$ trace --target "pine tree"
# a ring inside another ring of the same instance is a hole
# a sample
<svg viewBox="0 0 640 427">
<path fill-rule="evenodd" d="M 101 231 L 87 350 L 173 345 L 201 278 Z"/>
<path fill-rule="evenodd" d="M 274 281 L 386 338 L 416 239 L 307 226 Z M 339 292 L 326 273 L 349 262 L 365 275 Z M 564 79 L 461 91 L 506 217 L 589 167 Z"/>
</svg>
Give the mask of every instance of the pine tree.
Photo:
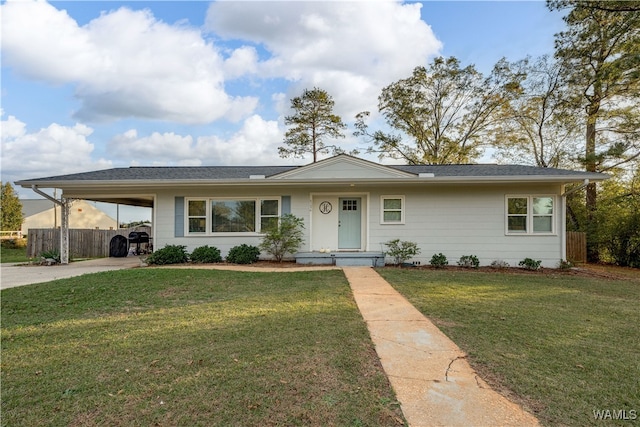
<svg viewBox="0 0 640 427">
<path fill-rule="evenodd" d="M 23 222 L 22 205 L 19 200 L 19 199 L 10 183 L 1 184 L 1 231 L 16 231 L 20 230 Z"/>
<path fill-rule="evenodd" d="M 310 90 L 305 89 L 302 96 L 293 98 L 291 102 L 291 108 L 295 111 L 294 115 L 285 117 L 285 125 L 291 126 L 286 132 L 284 142 L 286 146 L 277 148 L 281 157 L 302 157 L 306 154 L 312 154 L 314 164 L 319 153 L 328 153 L 331 147 L 334 153 L 343 151 L 338 147 L 334 145 L 325 145 L 325 138 L 345 138 L 341 131 L 346 128 L 341 118 L 333 113 L 334 100 L 325 90 L 317 88 Z"/>
</svg>

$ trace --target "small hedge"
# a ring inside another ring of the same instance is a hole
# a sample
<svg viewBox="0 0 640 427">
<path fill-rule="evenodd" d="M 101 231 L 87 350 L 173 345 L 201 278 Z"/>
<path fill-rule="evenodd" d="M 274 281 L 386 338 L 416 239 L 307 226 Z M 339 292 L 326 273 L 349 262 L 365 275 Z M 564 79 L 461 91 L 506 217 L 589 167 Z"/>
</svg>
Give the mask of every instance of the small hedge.
<svg viewBox="0 0 640 427">
<path fill-rule="evenodd" d="M 186 246 L 182 245 L 166 245 L 165 247 L 154 252 L 146 259 L 147 264 L 152 265 L 161 265 L 185 263 L 188 262 L 188 255 L 186 251 Z"/>
<path fill-rule="evenodd" d="M 480 263 L 478 257 L 474 255 L 465 255 L 461 257 L 457 263 L 459 266 L 467 268 L 479 268 Z"/>
<path fill-rule="evenodd" d="M 258 247 L 244 244 L 231 248 L 226 258 L 226 262 L 237 264 L 251 264 L 257 261 L 260 254 L 260 250 Z"/>
<path fill-rule="evenodd" d="M 218 263 L 222 261 L 221 253 L 219 249 L 213 246 L 204 245 L 195 249 L 190 256 L 191 261 L 194 263 Z"/>
<path fill-rule="evenodd" d="M 430 264 L 435 268 L 443 268 L 449 264 L 447 258 L 444 254 L 440 253 L 436 254 L 434 254 L 431 259 Z"/>
<path fill-rule="evenodd" d="M 525 259 L 519 262 L 519 266 L 527 270 L 531 270 L 534 271 L 539 269 L 541 265 L 542 260 L 535 260 L 531 258 L 525 258 Z"/>
</svg>

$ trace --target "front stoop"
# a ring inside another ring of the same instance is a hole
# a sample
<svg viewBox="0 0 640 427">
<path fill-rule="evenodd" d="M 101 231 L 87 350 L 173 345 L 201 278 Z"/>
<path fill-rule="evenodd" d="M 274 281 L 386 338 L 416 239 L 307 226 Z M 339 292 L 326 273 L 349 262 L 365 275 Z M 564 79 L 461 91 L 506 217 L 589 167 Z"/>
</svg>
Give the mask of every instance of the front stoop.
<svg viewBox="0 0 640 427">
<path fill-rule="evenodd" d="M 385 263 L 385 254 L 382 252 L 331 252 L 327 253 L 317 252 L 300 252 L 295 255 L 296 263 L 308 265 L 334 265 L 339 267 L 350 266 L 382 267 Z"/>
</svg>

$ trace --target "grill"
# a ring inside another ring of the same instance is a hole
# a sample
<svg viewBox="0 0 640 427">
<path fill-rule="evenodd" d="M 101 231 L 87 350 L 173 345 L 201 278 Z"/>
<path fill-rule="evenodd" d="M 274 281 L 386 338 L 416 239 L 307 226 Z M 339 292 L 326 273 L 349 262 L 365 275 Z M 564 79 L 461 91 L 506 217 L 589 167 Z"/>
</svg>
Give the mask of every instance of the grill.
<svg viewBox="0 0 640 427">
<path fill-rule="evenodd" d="M 131 252 L 131 246 L 135 244 L 135 250 L 134 255 L 138 255 L 144 253 L 149 253 L 151 249 L 149 233 L 145 232 L 134 232 L 129 233 L 128 239 L 129 243 L 129 249 Z"/>
</svg>

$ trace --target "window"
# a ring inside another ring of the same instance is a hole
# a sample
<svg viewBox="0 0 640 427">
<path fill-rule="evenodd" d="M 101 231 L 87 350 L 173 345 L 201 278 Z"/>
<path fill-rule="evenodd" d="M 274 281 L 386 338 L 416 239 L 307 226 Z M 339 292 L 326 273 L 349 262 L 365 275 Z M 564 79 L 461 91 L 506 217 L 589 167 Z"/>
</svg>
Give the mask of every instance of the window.
<svg viewBox="0 0 640 427">
<path fill-rule="evenodd" d="M 267 228 L 276 223 L 280 215 L 280 199 L 225 199 L 209 198 L 207 199 L 191 199 L 187 201 L 187 225 L 188 235 L 201 234 L 210 235 L 220 233 L 248 233 L 265 232 Z"/>
<path fill-rule="evenodd" d="M 278 224 L 279 210 L 279 204 L 278 200 L 261 200 L 260 224 L 260 228 L 263 232 L 274 226 Z"/>
<path fill-rule="evenodd" d="M 404 196 L 381 196 L 381 224 L 404 224 Z"/>
<path fill-rule="evenodd" d="M 507 198 L 507 234 L 552 234 L 554 231 L 553 222 L 554 214 L 554 197 L 550 196 L 511 196 Z"/>
<path fill-rule="evenodd" d="M 215 233 L 226 232 L 256 232 L 256 204 L 255 200 L 211 200 L 211 232 Z"/>
<path fill-rule="evenodd" d="M 354 199 L 344 199 L 346 200 L 342 200 L 342 210 L 345 211 L 357 211 L 358 209 L 358 200 Z"/>
<path fill-rule="evenodd" d="M 206 233 L 206 221 L 207 217 L 206 208 L 206 200 L 188 200 L 188 233 Z"/>
</svg>

